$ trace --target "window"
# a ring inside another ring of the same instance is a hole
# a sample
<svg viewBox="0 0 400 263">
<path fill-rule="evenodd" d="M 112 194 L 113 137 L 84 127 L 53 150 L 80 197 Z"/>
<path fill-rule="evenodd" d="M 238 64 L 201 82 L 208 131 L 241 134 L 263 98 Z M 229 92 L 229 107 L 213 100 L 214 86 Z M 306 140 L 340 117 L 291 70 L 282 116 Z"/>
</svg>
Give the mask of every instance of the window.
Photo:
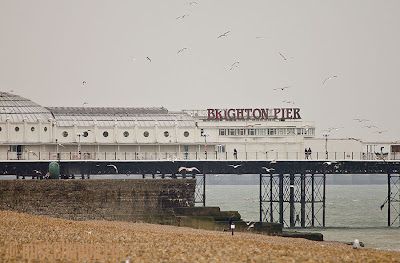
<svg viewBox="0 0 400 263">
<path fill-rule="evenodd" d="M 35 127 L 31 127 L 31 130 L 32 132 L 35 131 Z"/>
<path fill-rule="evenodd" d="M 149 137 L 149 133 L 150 132 L 146 131 L 143 133 L 144 137 Z"/>
<path fill-rule="evenodd" d="M 18 132 L 19 131 L 19 127 L 17 127 L 19 126 L 15 127 L 15 131 Z"/>
<path fill-rule="evenodd" d="M 184 137 L 188 137 L 189 136 L 189 132 L 187 131 L 184 132 Z"/>
<path fill-rule="evenodd" d="M 226 129 L 219 129 L 219 135 L 228 135 L 226 133 Z"/>
<path fill-rule="evenodd" d="M 2 127 L 0 127 L 0 131 L 2 131 Z"/>
<path fill-rule="evenodd" d="M 245 134 L 245 129 L 238 129 L 237 131 L 237 135 L 244 136 Z"/>
<path fill-rule="evenodd" d="M 276 129 L 270 128 L 268 130 L 268 135 L 275 135 L 276 133 Z"/>
<path fill-rule="evenodd" d="M 63 137 L 67 137 L 68 136 L 68 132 L 66 131 L 65 131 L 62 133 Z"/>
<path fill-rule="evenodd" d="M 235 133 L 235 129 L 229 129 L 229 135 L 237 135 Z"/>
<path fill-rule="evenodd" d="M 128 137 L 129 136 L 129 132 L 127 131 L 126 130 L 123 134 L 124 137 Z"/>
<path fill-rule="evenodd" d="M 104 131 L 103 134 L 104 137 L 108 137 L 109 135 L 110 134 L 106 131 Z"/>
<path fill-rule="evenodd" d="M 295 133 L 295 128 L 287 128 L 286 130 L 286 134 L 289 135 L 294 135 Z"/>
<path fill-rule="evenodd" d="M 47 131 L 47 127 L 44 127 L 44 131 L 46 132 Z"/>
<path fill-rule="evenodd" d="M 255 129 L 248 129 L 248 135 L 255 135 Z"/>
<path fill-rule="evenodd" d="M 169 137 L 169 132 L 167 131 L 165 131 L 164 134 L 165 137 Z"/>
<path fill-rule="evenodd" d="M 264 129 L 256 129 L 256 135 L 261 136 L 265 136 L 266 132 L 266 130 Z"/>
<path fill-rule="evenodd" d="M 284 135 L 285 133 L 285 128 L 278 128 L 276 129 L 277 135 Z"/>
<path fill-rule="evenodd" d="M 83 133 L 83 137 L 88 137 L 88 131 L 84 131 Z"/>
<path fill-rule="evenodd" d="M 188 145 L 184 145 L 184 152 L 188 152 L 189 150 L 189 146 Z"/>
</svg>

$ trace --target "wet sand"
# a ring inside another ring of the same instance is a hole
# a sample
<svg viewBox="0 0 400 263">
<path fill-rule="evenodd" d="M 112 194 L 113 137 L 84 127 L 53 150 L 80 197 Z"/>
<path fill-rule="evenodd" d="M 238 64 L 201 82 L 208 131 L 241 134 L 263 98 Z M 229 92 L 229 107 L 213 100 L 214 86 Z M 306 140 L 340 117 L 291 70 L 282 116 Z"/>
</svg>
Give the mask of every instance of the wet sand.
<svg viewBox="0 0 400 263">
<path fill-rule="evenodd" d="M 355 249 L 346 244 L 311 241 L 298 238 L 288 238 L 237 232 L 232 236 L 230 232 L 207 231 L 182 227 L 113 221 L 74 221 L 19 213 L 7 211 L 0 211 L 0 262 L 25 262 L 28 258 L 36 262 L 109 262 L 154 262 L 400 262 L 400 252 L 380 250 L 366 248 Z"/>
</svg>

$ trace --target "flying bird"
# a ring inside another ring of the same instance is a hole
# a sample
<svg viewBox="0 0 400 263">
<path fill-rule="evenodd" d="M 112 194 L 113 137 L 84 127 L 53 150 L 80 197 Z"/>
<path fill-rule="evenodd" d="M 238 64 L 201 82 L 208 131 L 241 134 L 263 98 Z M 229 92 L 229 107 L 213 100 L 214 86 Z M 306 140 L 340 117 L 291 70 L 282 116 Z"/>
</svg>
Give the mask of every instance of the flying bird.
<svg viewBox="0 0 400 263">
<path fill-rule="evenodd" d="M 181 53 L 182 52 L 188 48 L 185 47 L 183 48 L 179 50 L 178 50 L 177 54 Z"/>
<path fill-rule="evenodd" d="M 273 168 L 261 167 L 267 171 L 265 172 L 270 172 L 276 170 Z"/>
<path fill-rule="evenodd" d="M 368 126 L 363 126 L 363 128 L 379 128 L 377 126 L 373 125 L 366 125 Z"/>
<path fill-rule="evenodd" d="M 254 228 L 255 224 L 255 222 L 249 222 L 251 221 L 247 222 L 246 223 L 248 227 L 247 230 L 251 230 L 249 229 Z"/>
<path fill-rule="evenodd" d="M 243 165 L 240 164 L 236 164 L 238 165 L 227 165 L 234 168 L 235 169 Z"/>
<path fill-rule="evenodd" d="M 152 61 L 148 56 L 146 57 L 149 62 L 153 62 Z"/>
<path fill-rule="evenodd" d="M 82 84 L 85 85 L 86 83 L 86 81 L 83 81 Z"/>
<path fill-rule="evenodd" d="M 277 162 L 275 158 L 274 160 L 270 161 L 270 164 L 276 164 Z"/>
<path fill-rule="evenodd" d="M 331 165 L 337 162 L 328 161 L 323 163 L 327 165 Z"/>
<path fill-rule="evenodd" d="M 355 118 L 357 119 L 352 119 L 359 122 L 365 122 L 370 120 L 366 119 L 361 119 Z"/>
<path fill-rule="evenodd" d="M 188 172 L 196 171 L 200 173 L 200 170 L 198 168 L 194 167 L 189 167 L 191 168 L 185 167 L 180 167 L 178 170 L 179 174 L 182 170 L 186 170 Z"/>
<path fill-rule="evenodd" d="M 377 133 L 381 134 L 385 132 L 388 132 L 386 131 L 376 131 L 373 133 Z"/>
<path fill-rule="evenodd" d="M 292 105 L 296 104 L 292 101 L 283 100 L 282 102 L 290 104 L 294 104 Z"/>
<path fill-rule="evenodd" d="M 43 173 L 41 171 L 37 170 L 33 170 L 34 172 L 41 175 Z"/>
<path fill-rule="evenodd" d="M 195 4 L 199 4 L 196 2 L 190 2 L 189 5 Z"/>
<path fill-rule="evenodd" d="M 83 105 L 83 106 L 88 105 L 88 102 L 84 102 Z"/>
<path fill-rule="evenodd" d="M 327 78 L 323 81 L 323 84 L 324 86 L 325 82 L 333 78 L 337 78 L 337 76 L 335 75 Z"/>
<path fill-rule="evenodd" d="M 284 91 L 284 90 L 289 88 L 292 86 L 284 86 L 286 87 L 276 88 L 272 89 L 275 90 L 279 90 Z"/>
<path fill-rule="evenodd" d="M 117 174 L 118 172 L 118 168 L 114 165 L 110 164 L 106 166 L 111 167 L 113 167 L 115 170 Z"/>
<path fill-rule="evenodd" d="M 184 19 L 187 15 L 186 14 L 181 16 L 180 16 L 175 19 Z"/>
<path fill-rule="evenodd" d="M 239 60 L 235 62 L 231 65 L 230 69 L 231 71 L 234 67 L 238 67 L 238 64 L 241 62 Z"/>
<path fill-rule="evenodd" d="M 224 37 L 228 36 L 226 35 L 230 33 L 230 31 L 228 31 L 224 33 L 219 36 L 217 37 L 219 38 Z"/>
<path fill-rule="evenodd" d="M 286 62 L 287 58 L 280 52 L 279 53 L 279 54 Z"/>
</svg>

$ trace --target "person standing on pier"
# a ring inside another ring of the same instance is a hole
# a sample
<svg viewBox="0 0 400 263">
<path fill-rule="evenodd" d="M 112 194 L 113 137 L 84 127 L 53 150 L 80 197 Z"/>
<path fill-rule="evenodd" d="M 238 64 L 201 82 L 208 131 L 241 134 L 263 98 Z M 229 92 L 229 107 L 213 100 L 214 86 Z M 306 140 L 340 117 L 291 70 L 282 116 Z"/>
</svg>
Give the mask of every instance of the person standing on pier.
<svg viewBox="0 0 400 263">
<path fill-rule="evenodd" d="M 234 148 L 233 153 L 235 159 L 237 159 L 237 150 L 238 149 Z"/>
</svg>

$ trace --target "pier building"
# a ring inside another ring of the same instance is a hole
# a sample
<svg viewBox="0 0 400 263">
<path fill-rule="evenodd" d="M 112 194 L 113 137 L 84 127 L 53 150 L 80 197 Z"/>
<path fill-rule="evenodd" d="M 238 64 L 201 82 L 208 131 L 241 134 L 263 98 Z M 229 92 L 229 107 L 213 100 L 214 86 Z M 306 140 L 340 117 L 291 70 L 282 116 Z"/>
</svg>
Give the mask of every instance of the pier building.
<svg viewBox="0 0 400 263">
<path fill-rule="evenodd" d="M 83 159 L 106 160 L 203 160 L 264 160 L 281 159 L 285 160 L 318 159 L 330 158 L 341 159 L 362 159 L 375 158 L 375 152 L 387 153 L 386 158 L 393 158 L 399 147 L 389 144 L 366 143 L 354 138 L 343 139 L 315 138 L 315 122 L 304 120 L 300 108 L 292 108 L 217 109 L 170 111 L 163 107 L 142 108 L 124 107 L 46 107 L 13 93 L 0 92 L 0 159 L 7 160 L 64 160 Z M 311 153 L 305 155 L 305 149 L 310 149 Z"/>
</svg>

